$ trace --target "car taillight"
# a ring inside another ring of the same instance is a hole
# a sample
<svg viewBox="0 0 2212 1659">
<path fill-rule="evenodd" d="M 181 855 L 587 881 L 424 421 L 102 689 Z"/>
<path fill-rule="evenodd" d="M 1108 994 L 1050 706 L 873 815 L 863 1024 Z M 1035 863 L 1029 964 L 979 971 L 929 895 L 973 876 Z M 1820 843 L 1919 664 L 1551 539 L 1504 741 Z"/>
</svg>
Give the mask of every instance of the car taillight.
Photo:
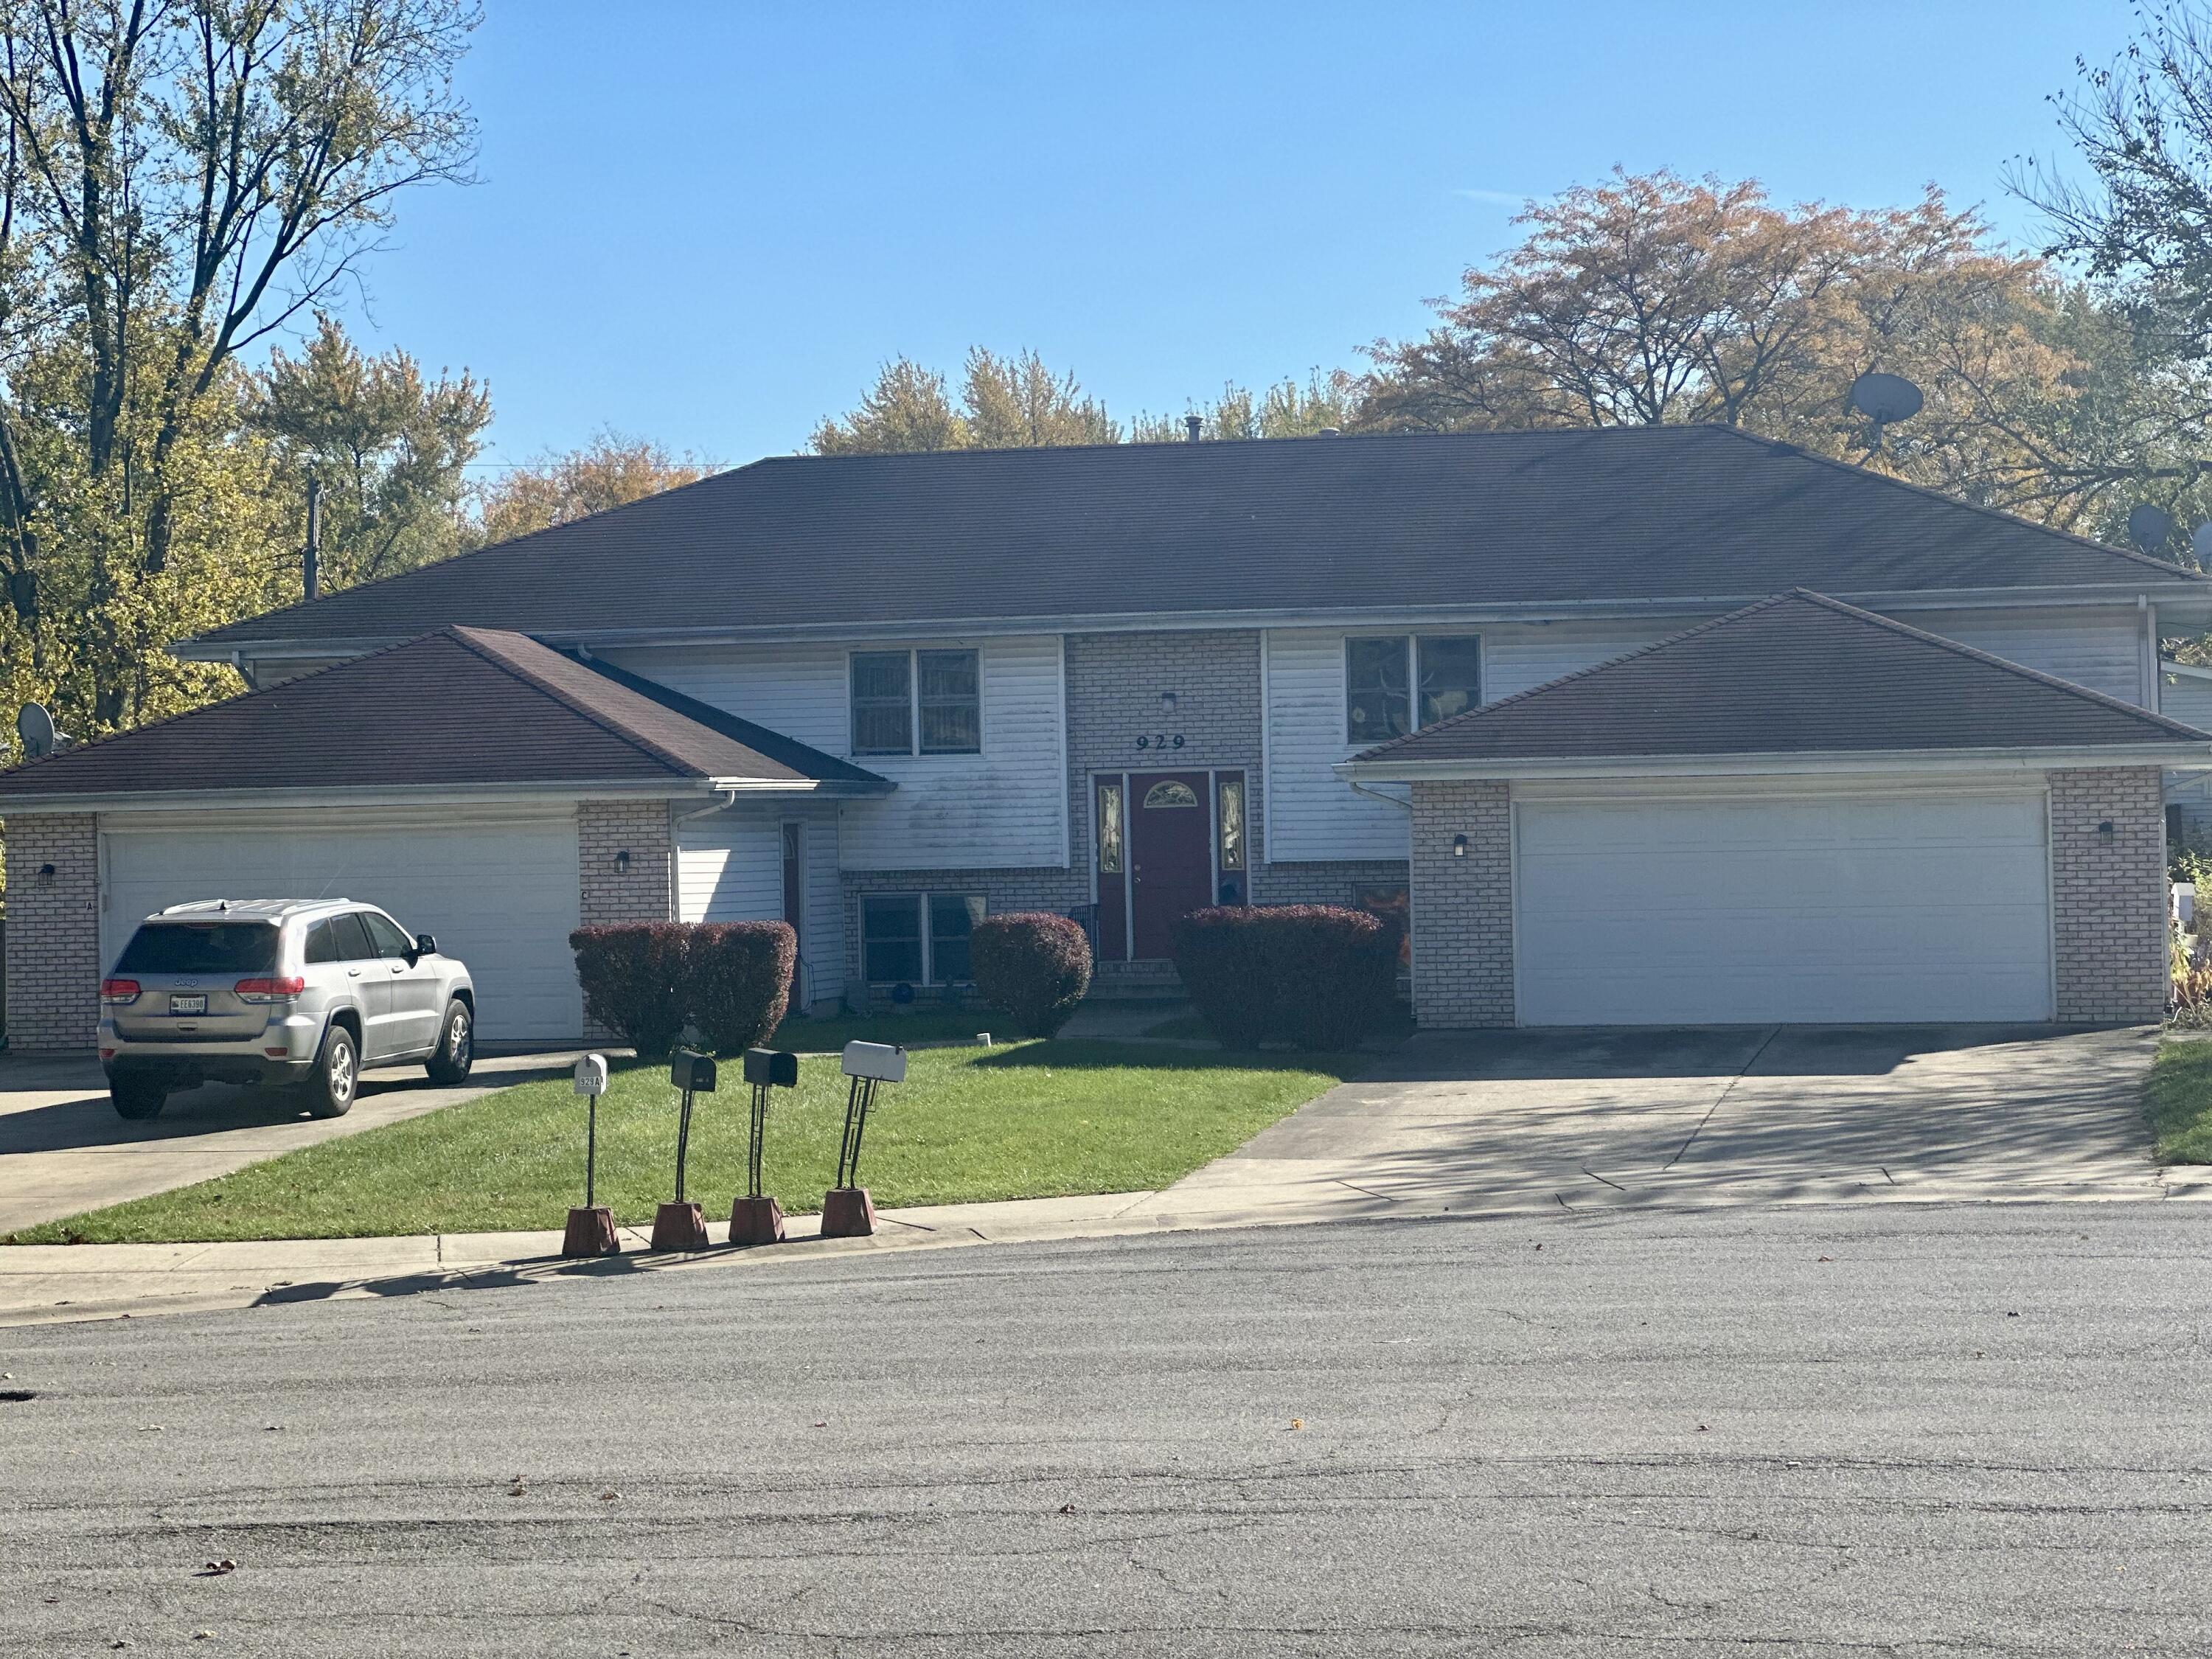
<svg viewBox="0 0 2212 1659">
<path fill-rule="evenodd" d="M 306 988 L 306 979 L 295 976 L 284 978 L 258 977 L 240 980 L 234 985 L 234 994 L 242 1000 L 251 1003 L 271 1003 L 297 998 Z"/>
<path fill-rule="evenodd" d="M 100 999 L 103 1002 L 126 1005 L 135 1001 L 141 994 L 141 986 L 137 981 L 123 978 L 110 978 L 103 980 L 100 988 Z"/>
</svg>

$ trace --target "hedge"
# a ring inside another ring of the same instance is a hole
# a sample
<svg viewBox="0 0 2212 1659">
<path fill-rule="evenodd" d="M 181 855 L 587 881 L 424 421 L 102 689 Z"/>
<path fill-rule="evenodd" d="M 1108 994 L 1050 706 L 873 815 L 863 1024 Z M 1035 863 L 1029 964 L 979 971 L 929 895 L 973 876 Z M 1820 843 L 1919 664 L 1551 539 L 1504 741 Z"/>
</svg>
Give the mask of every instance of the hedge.
<svg viewBox="0 0 2212 1659">
<path fill-rule="evenodd" d="M 686 924 L 662 921 L 615 924 L 577 928 L 570 936 L 586 1012 L 592 1019 L 618 1035 L 642 1056 L 656 1057 L 670 1052 L 687 1023 L 697 1025 L 706 1042 L 722 1054 L 732 1054 L 764 1040 L 782 1017 L 789 995 L 796 951 L 793 933 L 785 922 Z"/>
<path fill-rule="evenodd" d="M 1200 909 L 1182 919 L 1176 932 L 1176 963 L 1187 994 L 1218 1041 L 1229 1048 L 1250 1048 L 1273 1039 L 1315 1052 L 1347 1049 L 1389 1026 L 1395 1013 L 1399 935 L 1396 926 L 1365 911 L 1317 904 L 1257 908 L 1228 907 Z"/>
<path fill-rule="evenodd" d="M 1086 994 L 1093 974 L 1091 951 L 1084 929 L 1070 918 L 1048 913 L 1017 912 L 988 917 L 975 926 L 969 939 L 971 969 L 978 994 L 991 1006 L 1006 1014 L 1022 1035 L 1035 1037 L 1053 1036 L 1064 1026 Z"/>
</svg>

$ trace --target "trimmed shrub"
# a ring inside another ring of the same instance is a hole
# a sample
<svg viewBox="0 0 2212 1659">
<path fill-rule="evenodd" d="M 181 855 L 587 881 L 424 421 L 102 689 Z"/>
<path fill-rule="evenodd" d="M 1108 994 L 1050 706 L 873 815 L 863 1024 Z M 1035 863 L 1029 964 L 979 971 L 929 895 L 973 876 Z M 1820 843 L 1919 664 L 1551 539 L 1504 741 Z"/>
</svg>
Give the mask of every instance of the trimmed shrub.
<svg viewBox="0 0 2212 1659">
<path fill-rule="evenodd" d="M 1091 951 L 1083 927 L 1067 917 L 1048 913 L 1011 913 L 989 916 L 975 925 L 969 938 L 970 964 L 978 994 L 989 1006 L 1006 1014 L 1022 1035 L 1036 1037 L 1053 1036 L 1063 1027 L 1087 992 L 1092 975 Z"/>
<path fill-rule="evenodd" d="M 689 929 L 686 979 L 688 1012 L 707 1045 L 726 1057 L 764 1042 L 783 1018 L 789 999 L 796 959 L 796 935 L 783 921 L 695 925 Z"/>
<path fill-rule="evenodd" d="M 592 1020 L 617 1034 L 642 1056 L 657 1057 L 670 1052 L 685 1024 L 685 982 L 690 929 L 683 924 L 659 921 L 611 924 L 578 928 L 570 936 L 586 1012 Z"/>
<path fill-rule="evenodd" d="M 1395 1011 L 1399 928 L 1370 912 L 1328 906 L 1298 905 L 1262 908 L 1225 907 L 1194 911 L 1177 925 L 1176 961 L 1186 992 L 1215 1036 L 1227 1048 L 1250 1048 L 1273 1039 L 1311 1051 L 1346 1050 L 1390 1025 Z"/>
</svg>

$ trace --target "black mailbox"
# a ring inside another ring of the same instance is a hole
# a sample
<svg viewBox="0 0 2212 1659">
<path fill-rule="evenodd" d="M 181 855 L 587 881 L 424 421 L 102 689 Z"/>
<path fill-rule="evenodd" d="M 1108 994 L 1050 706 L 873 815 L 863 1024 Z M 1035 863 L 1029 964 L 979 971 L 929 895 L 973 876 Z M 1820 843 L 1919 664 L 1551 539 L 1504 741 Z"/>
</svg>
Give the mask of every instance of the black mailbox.
<svg viewBox="0 0 2212 1659">
<path fill-rule="evenodd" d="M 756 1048 L 746 1050 L 744 1056 L 744 1081 L 749 1085 L 788 1087 L 795 1086 L 798 1080 L 798 1058 L 795 1054 Z"/>
<path fill-rule="evenodd" d="M 688 1093 L 714 1092 L 716 1088 L 716 1063 L 710 1055 L 680 1049 L 675 1055 L 672 1066 L 672 1082 L 678 1091 Z"/>
</svg>

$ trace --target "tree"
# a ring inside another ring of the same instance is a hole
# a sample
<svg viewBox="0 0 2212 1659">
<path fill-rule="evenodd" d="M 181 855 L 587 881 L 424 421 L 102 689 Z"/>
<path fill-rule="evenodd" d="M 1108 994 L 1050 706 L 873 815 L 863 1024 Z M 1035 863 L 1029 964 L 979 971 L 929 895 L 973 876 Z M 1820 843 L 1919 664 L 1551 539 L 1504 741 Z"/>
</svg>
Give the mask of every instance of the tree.
<svg viewBox="0 0 2212 1659">
<path fill-rule="evenodd" d="M 1360 417 L 1364 389 L 1360 379 L 1341 369 L 1324 373 L 1316 368 L 1303 384 L 1289 377 L 1271 386 L 1255 398 L 1249 389 L 1230 381 L 1214 404 L 1188 406 L 1185 416 L 1141 416 L 1132 424 L 1132 441 L 1159 442 L 1188 441 L 1187 415 L 1200 416 L 1200 438 L 1212 441 L 1312 436 L 1328 429 L 1346 430 Z"/>
<path fill-rule="evenodd" d="M 426 380 L 415 359 L 398 349 L 376 357 L 363 356 L 335 320 L 323 314 L 316 335 L 296 357 L 276 349 L 255 388 L 250 425 L 272 441 L 277 488 L 286 499 L 304 504 L 307 479 L 317 479 L 323 489 L 321 568 L 325 585 L 333 589 L 392 574 L 459 552 L 465 538 L 465 467 L 477 455 L 491 412 L 489 393 L 467 374 Z"/>
<path fill-rule="evenodd" d="M 961 404 L 956 410 L 948 394 L 946 377 L 902 356 L 885 364 L 858 408 L 845 417 L 825 417 L 811 437 L 811 447 L 818 454 L 923 452 L 962 448 L 1031 447 L 1118 442 L 1121 430 L 1100 403 L 1085 395 L 1072 374 L 1055 375 L 1033 349 L 1003 357 L 982 347 L 973 347 L 965 360 Z"/>
<path fill-rule="evenodd" d="M 710 470 L 689 457 L 676 458 L 659 444 L 604 430 L 574 451 L 543 455 L 538 461 L 516 468 L 478 492 L 483 533 L 487 541 L 502 541 L 592 514 L 705 477 Z"/>
<path fill-rule="evenodd" d="M 477 14 L 455 0 L 0 0 L 0 560 L 8 575 L 10 679 L 58 698 L 72 728 L 85 736 L 170 709 L 216 689 L 221 673 L 155 659 L 160 644 L 268 601 L 272 578 L 266 446 L 240 426 L 249 399 L 237 357 L 346 283 L 410 186 L 465 177 L 474 127 L 450 80 Z"/>
</svg>

